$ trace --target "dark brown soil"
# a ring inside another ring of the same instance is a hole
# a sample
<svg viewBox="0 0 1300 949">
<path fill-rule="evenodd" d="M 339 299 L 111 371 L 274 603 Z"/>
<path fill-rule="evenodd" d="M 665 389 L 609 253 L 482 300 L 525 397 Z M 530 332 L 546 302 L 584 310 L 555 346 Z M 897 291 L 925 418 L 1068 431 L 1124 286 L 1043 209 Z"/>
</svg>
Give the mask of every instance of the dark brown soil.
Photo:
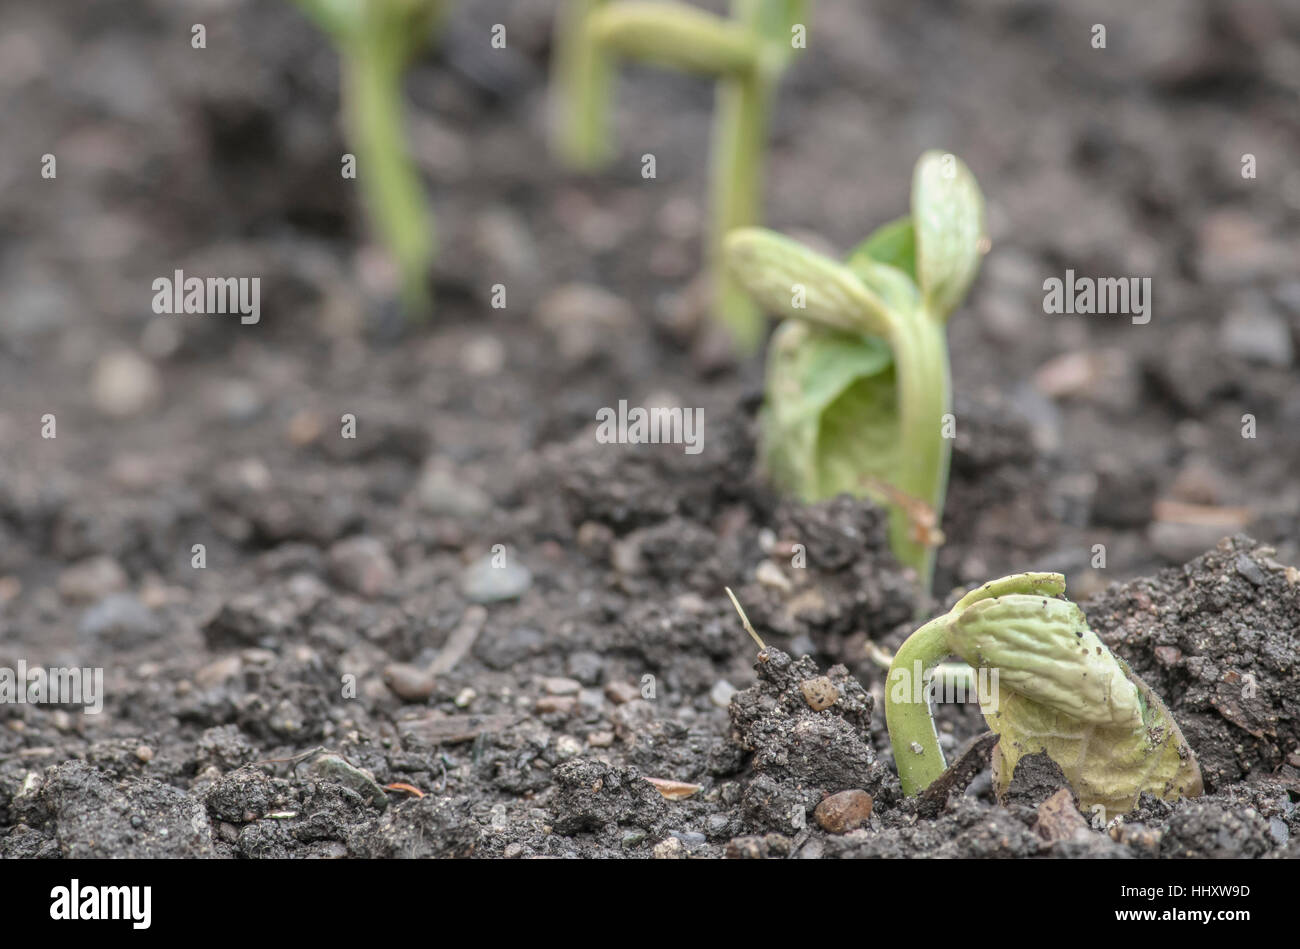
<svg viewBox="0 0 1300 949">
<path fill-rule="evenodd" d="M 1288 2 L 821 2 L 776 110 L 768 192 L 771 224 L 842 249 L 904 209 L 911 164 L 926 147 L 952 148 L 974 169 L 989 201 L 992 248 L 969 302 L 951 321 L 957 435 L 933 612 L 958 589 L 1018 570 L 1062 570 L 1097 631 L 1166 701 L 1200 759 L 1208 794 L 1176 805 L 1147 798 L 1123 824 L 1052 839 L 1039 813 L 1062 779 L 1037 761 L 999 807 L 980 757 L 943 800 L 901 797 L 879 706 L 882 672 L 868 647 L 896 648 L 915 623 L 914 579 L 890 558 L 881 511 L 847 498 L 809 507 L 776 497 L 753 469 L 760 366 L 720 351 L 699 311 L 698 269 L 711 93 L 704 82 L 629 68 L 618 94 L 619 158 L 606 174 L 580 178 L 557 170 L 545 150 L 545 83 L 552 2 L 465 1 L 408 81 L 415 149 L 430 186 L 441 238 L 433 321 L 407 327 L 339 159 L 337 67 L 325 40 L 287 3 L 99 2 L 85 9 L 13 0 L 0 8 L 0 94 L 6 157 L 0 172 L 0 662 L 103 667 L 105 711 L 0 704 L 0 856 L 773 856 L 1300 856 L 1300 496 L 1300 395 L 1293 354 L 1300 337 L 1299 6 Z M 262 320 L 152 314 L 150 281 L 174 271 L 262 276 Z M 1153 321 L 1043 314 L 1041 282 L 1065 272 L 1152 276 Z M 620 401 L 702 407 L 705 450 L 598 444 L 595 411 Z M 871 816 L 846 834 L 824 831 L 814 813 L 824 796 L 858 788 L 872 795 Z M 975 709 L 944 709 L 940 738 L 951 758 L 984 728 Z M 760 658 L 721 589 L 732 587 L 770 649 Z M 803 684 L 826 675 L 840 698 L 813 712 Z M 124 359 L 149 383 L 137 399 L 112 376 Z M 700 786 L 684 799 L 661 793 L 645 777 Z M 508 49 L 488 46 L 491 24 L 507 25 Z M 644 152 L 657 154 L 658 179 L 639 177 Z M 38 177 L 44 153 L 58 155 L 58 178 Z M 189 46 L 194 22 L 208 25 L 208 49 Z M 1108 24 L 1108 49 L 1089 46 L 1095 22 Z M 505 310 L 488 305 L 496 283 L 509 288 Z M 1258 178 L 1240 177 L 1245 152 L 1257 156 Z M 342 416 L 356 416 L 357 438 L 341 438 Z"/>
</svg>

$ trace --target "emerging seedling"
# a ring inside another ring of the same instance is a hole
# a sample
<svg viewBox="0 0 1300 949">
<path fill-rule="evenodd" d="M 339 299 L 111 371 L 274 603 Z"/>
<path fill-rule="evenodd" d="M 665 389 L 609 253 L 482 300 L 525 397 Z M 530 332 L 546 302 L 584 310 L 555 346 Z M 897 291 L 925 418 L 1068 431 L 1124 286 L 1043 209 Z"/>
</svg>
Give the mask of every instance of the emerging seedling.
<svg viewBox="0 0 1300 949">
<path fill-rule="evenodd" d="M 918 159 L 912 183 L 911 215 L 878 228 L 841 263 L 766 229 L 748 228 L 731 233 L 725 245 L 728 266 L 737 279 L 764 308 L 786 318 L 774 337 L 768 363 L 762 430 L 763 465 L 778 486 L 809 502 L 846 493 L 869 496 L 890 508 L 890 544 L 899 561 L 915 568 L 923 588 L 929 589 L 947 482 L 953 425 L 945 323 L 975 278 L 983 248 L 983 199 L 973 175 L 956 156 L 931 150 Z"/>
<path fill-rule="evenodd" d="M 560 125 L 556 143 L 562 156 L 583 168 L 600 163 L 609 153 L 607 116 L 612 70 L 609 57 L 621 57 L 718 79 L 717 106 L 711 151 L 710 217 L 707 256 L 716 316 L 727 326 L 740 349 L 751 353 L 760 344 L 764 327 L 761 314 L 722 268 L 722 241 L 729 231 L 762 221 L 763 168 L 770 109 L 776 84 L 796 49 L 793 31 L 803 17 L 805 0 L 732 0 L 732 18 L 724 18 L 679 2 L 606 3 L 601 0 L 570 0 L 559 27 L 556 70 L 557 108 Z"/>
<path fill-rule="evenodd" d="M 1061 768 L 1086 812 L 1100 806 L 1113 815 L 1132 811 L 1142 790 L 1167 800 L 1200 795 L 1203 785 L 1196 758 L 1165 705 L 1122 659 L 1116 658 L 1090 629 L 1081 608 L 1064 598 L 1065 578 L 1057 573 L 1028 573 L 1005 577 L 968 592 L 949 612 L 925 624 L 907 639 L 893 660 L 886 688 L 886 717 L 892 747 L 904 794 L 915 796 L 940 777 L 945 767 L 929 703 L 928 673 L 941 661 L 954 654 L 977 670 L 990 669 L 993 688 L 980 694 L 982 714 L 999 739 L 993 754 L 994 782 L 1000 797 L 1006 792 L 1018 761 L 1024 756 L 1045 751 Z"/>
<path fill-rule="evenodd" d="M 436 248 L 432 216 L 418 174 L 409 156 L 403 126 L 402 74 L 430 34 L 443 11 L 445 0 L 296 0 L 335 44 L 341 59 L 342 98 L 346 127 L 357 157 L 357 169 L 372 222 L 399 269 L 403 307 L 412 318 L 426 315 L 431 305 L 426 279 Z"/>
<path fill-rule="evenodd" d="M 607 0 L 564 0 L 556 21 L 550 99 L 553 147 L 561 160 L 571 167 L 583 171 L 590 171 L 606 165 L 612 152 L 609 125 L 610 102 L 615 78 L 611 59 L 589 27 L 593 14 L 606 4 Z"/>
</svg>

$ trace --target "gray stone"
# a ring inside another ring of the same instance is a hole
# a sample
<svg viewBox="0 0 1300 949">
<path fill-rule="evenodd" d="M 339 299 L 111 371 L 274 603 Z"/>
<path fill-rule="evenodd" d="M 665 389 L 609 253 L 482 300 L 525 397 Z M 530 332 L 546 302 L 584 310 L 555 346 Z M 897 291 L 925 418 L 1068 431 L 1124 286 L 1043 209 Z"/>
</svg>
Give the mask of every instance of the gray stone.
<svg viewBox="0 0 1300 949">
<path fill-rule="evenodd" d="M 494 566 L 494 555 L 488 555 L 476 561 L 467 567 L 462 575 L 461 588 L 466 597 L 477 603 L 490 603 L 516 599 L 530 588 L 532 581 L 531 572 L 525 567 L 507 560 L 499 566 Z"/>
</svg>

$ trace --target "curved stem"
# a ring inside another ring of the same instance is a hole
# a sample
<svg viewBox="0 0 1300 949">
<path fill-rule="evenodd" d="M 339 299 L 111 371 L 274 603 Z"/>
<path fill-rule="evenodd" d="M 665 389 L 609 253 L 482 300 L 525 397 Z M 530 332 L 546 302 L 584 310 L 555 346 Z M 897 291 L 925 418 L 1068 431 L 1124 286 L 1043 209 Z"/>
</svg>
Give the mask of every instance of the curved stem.
<svg viewBox="0 0 1300 949">
<path fill-rule="evenodd" d="M 562 159 L 572 167 L 582 170 L 592 170 L 606 163 L 611 153 L 609 114 L 614 74 L 612 60 L 592 35 L 589 25 L 592 14 L 603 6 L 607 0 L 565 0 L 556 24 L 554 77 L 551 96 L 554 147 Z"/>
<path fill-rule="evenodd" d="M 933 513 L 936 527 L 941 523 L 951 454 L 951 441 L 943 435 L 943 416 L 951 411 L 950 373 L 944 325 L 919 309 L 911 314 L 901 314 L 890 341 L 897 369 L 901 442 L 900 462 L 895 486 L 904 493 L 925 503 Z M 894 504 L 890 506 L 891 545 L 900 561 L 916 568 L 921 587 L 928 594 L 931 585 L 935 553 L 934 547 L 914 530 L 909 512 Z"/>
<path fill-rule="evenodd" d="M 886 723 L 904 795 L 914 796 L 938 778 L 947 766 L 939 744 L 929 700 L 928 673 L 949 654 L 945 625 L 948 618 L 947 613 L 929 622 L 912 634 L 898 651 L 890 668 L 885 691 Z"/>
</svg>

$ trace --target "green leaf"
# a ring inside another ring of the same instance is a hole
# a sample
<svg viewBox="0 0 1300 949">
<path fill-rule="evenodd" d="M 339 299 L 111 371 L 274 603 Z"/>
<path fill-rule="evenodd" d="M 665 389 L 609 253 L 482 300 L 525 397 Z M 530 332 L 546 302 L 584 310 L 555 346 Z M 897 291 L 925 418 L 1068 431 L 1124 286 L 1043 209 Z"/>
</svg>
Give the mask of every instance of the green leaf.
<svg viewBox="0 0 1300 949">
<path fill-rule="evenodd" d="M 892 309 L 908 318 L 919 318 L 920 292 L 917 287 L 915 273 L 915 237 L 910 217 L 904 217 L 879 228 L 852 250 L 846 260 L 846 265 L 879 297 Z"/>
<path fill-rule="evenodd" d="M 724 243 L 724 255 L 728 269 L 760 306 L 777 315 L 809 322 L 826 328 L 854 334 L 890 338 L 894 318 L 882 300 L 848 267 L 797 242 L 764 228 L 741 228 L 730 232 Z M 800 295 L 804 306 L 798 306 Z"/>
<path fill-rule="evenodd" d="M 894 373 L 890 351 L 883 341 L 822 329 L 793 321 L 783 324 L 775 335 L 768 367 L 768 399 L 763 418 L 763 448 L 766 471 L 775 482 L 805 500 L 816 501 L 847 492 L 859 496 L 867 493 L 862 481 L 863 474 L 891 481 L 896 467 L 899 435 Z"/>
<path fill-rule="evenodd" d="M 972 283 L 980 263 L 980 242 L 983 235 L 983 199 L 974 177 L 966 166 L 952 154 L 930 150 L 919 159 L 914 172 L 912 192 L 912 214 L 915 230 L 916 272 L 927 310 L 939 319 L 945 319 L 959 304 Z"/>
<path fill-rule="evenodd" d="M 905 216 L 880 227 L 851 251 L 846 262 L 853 269 L 859 262 L 867 260 L 893 267 L 901 271 L 916 282 L 916 250 L 915 231 L 911 216 Z"/>
<path fill-rule="evenodd" d="M 867 476 L 891 484 L 896 483 L 900 440 L 895 371 L 892 366 L 888 370 L 871 376 L 861 376 L 843 391 L 822 413 L 815 446 L 815 463 L 818 474 L 818 497 L 823 500 L 846 492 L 856 496 L 872 496 L 878 503 L 889 504 L 866 480 Z"/>
<path fill-rule="evenodd" d="M 607 50 L 623 57 L 683 71 L 713 76 L 739 75 L 752 72 L 758 64 L 759 44 L 751 30 L 735 22 L 682 3 L 670 2 L 625 2 L 612 4 L 592 14 L 589 24 L 593 37 Z"/>
</svg>

